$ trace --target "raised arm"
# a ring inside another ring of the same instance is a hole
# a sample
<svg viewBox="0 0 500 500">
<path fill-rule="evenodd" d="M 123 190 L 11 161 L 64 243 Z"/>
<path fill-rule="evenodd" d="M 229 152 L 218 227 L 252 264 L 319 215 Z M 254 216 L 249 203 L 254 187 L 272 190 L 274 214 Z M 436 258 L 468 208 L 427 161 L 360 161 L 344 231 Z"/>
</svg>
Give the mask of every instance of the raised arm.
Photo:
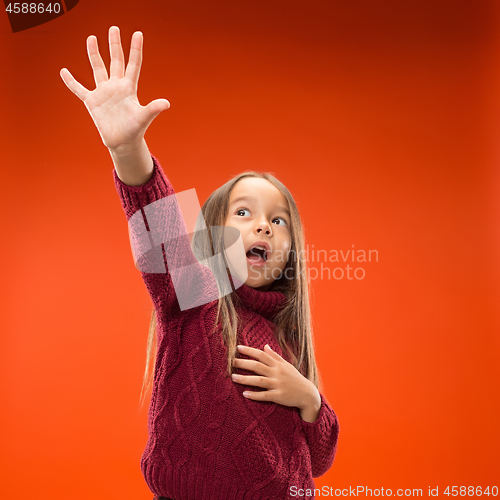
<svg viewBox="0 0 500 500">
<path fill-rule="evenodd" d="M 140 271 L 160 319 L 169 320 L 179 312 L 206 304 L 218 299 L 219 291 L 212 272 L 198 261 L 192 250 L 180 203 L 169 180 L 164 173 L 156 157 L 152 156 L 153 172 L 149 181 L 140 186 L 129 186 L 122 182 L 114 170 L 115 186 L 127 218 L 130 240 L 136 266 Z"/>
<path fill-rule="evenodd" d="M 218 298 L 218 290 L 212 273 L 195 258 L 190 246 L 190 241 L 180 206 L 173 188 L 158 162 L 149 152 L 144 137 L 146 129 L 160 112 L 169 108 L 169 102 L 164 99 L 157 99 L 144 106 L 140 105 L 137 98 L 137 86 L 142 59 L 142 32 L 133 33 L 128 65 L 124 70 L 124 59 L 118 27 L 112 26 L 109 30 L 109 40 L 111 59 L 109 78 L 98 48 L 96 36 L 87 37 L 87 49 L 97 88 L 90 92 L 76 81 L 67 69 L 63 68 L 59 74 L 70 90 L 84 102 L 114 163 L 114 180 L 126 216 L 135 263 L 141 274 L 160 318 L 169 319 L 178 312 L 205 304 Z"/>
</svg>

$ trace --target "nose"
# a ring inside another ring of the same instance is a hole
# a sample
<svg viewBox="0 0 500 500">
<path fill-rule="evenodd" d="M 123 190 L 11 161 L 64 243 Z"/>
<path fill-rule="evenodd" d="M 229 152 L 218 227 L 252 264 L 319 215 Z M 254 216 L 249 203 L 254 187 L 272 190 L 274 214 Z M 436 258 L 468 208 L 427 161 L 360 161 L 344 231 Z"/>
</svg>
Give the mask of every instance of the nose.
<svg viewBox="0 0 500 500">
<path fill-rule="evenodd" d="M 259 234 L 263 232 L 265 232 L 267 236 L 272 236 L 272 232 L 270 224 L 265 220 L 261 219 L 256 225 L 256 233 Z"/>
</svg>

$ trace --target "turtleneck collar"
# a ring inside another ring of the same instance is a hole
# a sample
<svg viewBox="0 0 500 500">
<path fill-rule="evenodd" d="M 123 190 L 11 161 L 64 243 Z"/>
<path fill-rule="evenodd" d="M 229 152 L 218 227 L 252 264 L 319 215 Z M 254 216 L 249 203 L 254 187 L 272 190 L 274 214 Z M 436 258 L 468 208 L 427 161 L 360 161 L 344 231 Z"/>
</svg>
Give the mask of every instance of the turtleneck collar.
<svg viewBox="0 0 500 500">
<path fill-rule="evenodd" d="M 267 318 L 271 317 L 279 311 L 285 303 L 287 297 L 282 292 L 274 291 L 261 291 L 244 284 L 243 284 L 235 290 L 235 292 L 241 301 L 244 307 L 261 315 Z"/>
</svg>

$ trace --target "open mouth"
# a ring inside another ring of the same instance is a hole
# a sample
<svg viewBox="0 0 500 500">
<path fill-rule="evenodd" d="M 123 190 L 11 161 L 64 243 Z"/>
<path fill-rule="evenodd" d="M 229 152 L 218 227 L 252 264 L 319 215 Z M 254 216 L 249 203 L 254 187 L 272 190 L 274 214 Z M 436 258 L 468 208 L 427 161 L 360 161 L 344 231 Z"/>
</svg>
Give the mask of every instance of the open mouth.
<svg viewBox="0 0 500 500">
<path fill-rule="evenodd" d="M 268 256 L 269 250 L 264 247 L 265 246 L 255 245 L 246 253 L 247 259 L 253 264 L 259 264 L 263 265 L 268 260 Z"/>
</svg>

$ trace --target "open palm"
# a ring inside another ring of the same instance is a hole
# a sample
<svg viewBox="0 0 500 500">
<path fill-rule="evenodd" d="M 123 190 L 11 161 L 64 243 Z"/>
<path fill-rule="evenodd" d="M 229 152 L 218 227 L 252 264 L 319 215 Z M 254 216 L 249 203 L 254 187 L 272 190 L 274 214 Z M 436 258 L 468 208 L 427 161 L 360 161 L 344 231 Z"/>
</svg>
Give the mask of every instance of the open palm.
<svg viewBox="0 0 500 500">
<path fill-rule="evenodd" d="M 146 130 L 156 116 L 161 112 L 169 108 L 171 104 L 165 99 L 157 99 L 144 106 L 139 104 L 137 96 L 137 88 L 142 59 L 143 36 L 141 32 L 135 32 L 132 37 L 129 59 L 128 64 L 124 72 L 124 56 L 118 27 L 112 26 L 109 30 L 109 40 L 111 60 L 109 77 L 97 45 L 97 38 L 92 35 L 87 38 L 87 49 L 90 62 L 93 70 L 96 90 L 90 91 L 76 81 L 67 68 L 61 69 L 60 74 L 66 86 L 83 101 L 91 116 L 100 134 L 104 144 L 111 149 L 117 149 L 123 147 L 135 147 L 143 138 Z"/>
</svg>

